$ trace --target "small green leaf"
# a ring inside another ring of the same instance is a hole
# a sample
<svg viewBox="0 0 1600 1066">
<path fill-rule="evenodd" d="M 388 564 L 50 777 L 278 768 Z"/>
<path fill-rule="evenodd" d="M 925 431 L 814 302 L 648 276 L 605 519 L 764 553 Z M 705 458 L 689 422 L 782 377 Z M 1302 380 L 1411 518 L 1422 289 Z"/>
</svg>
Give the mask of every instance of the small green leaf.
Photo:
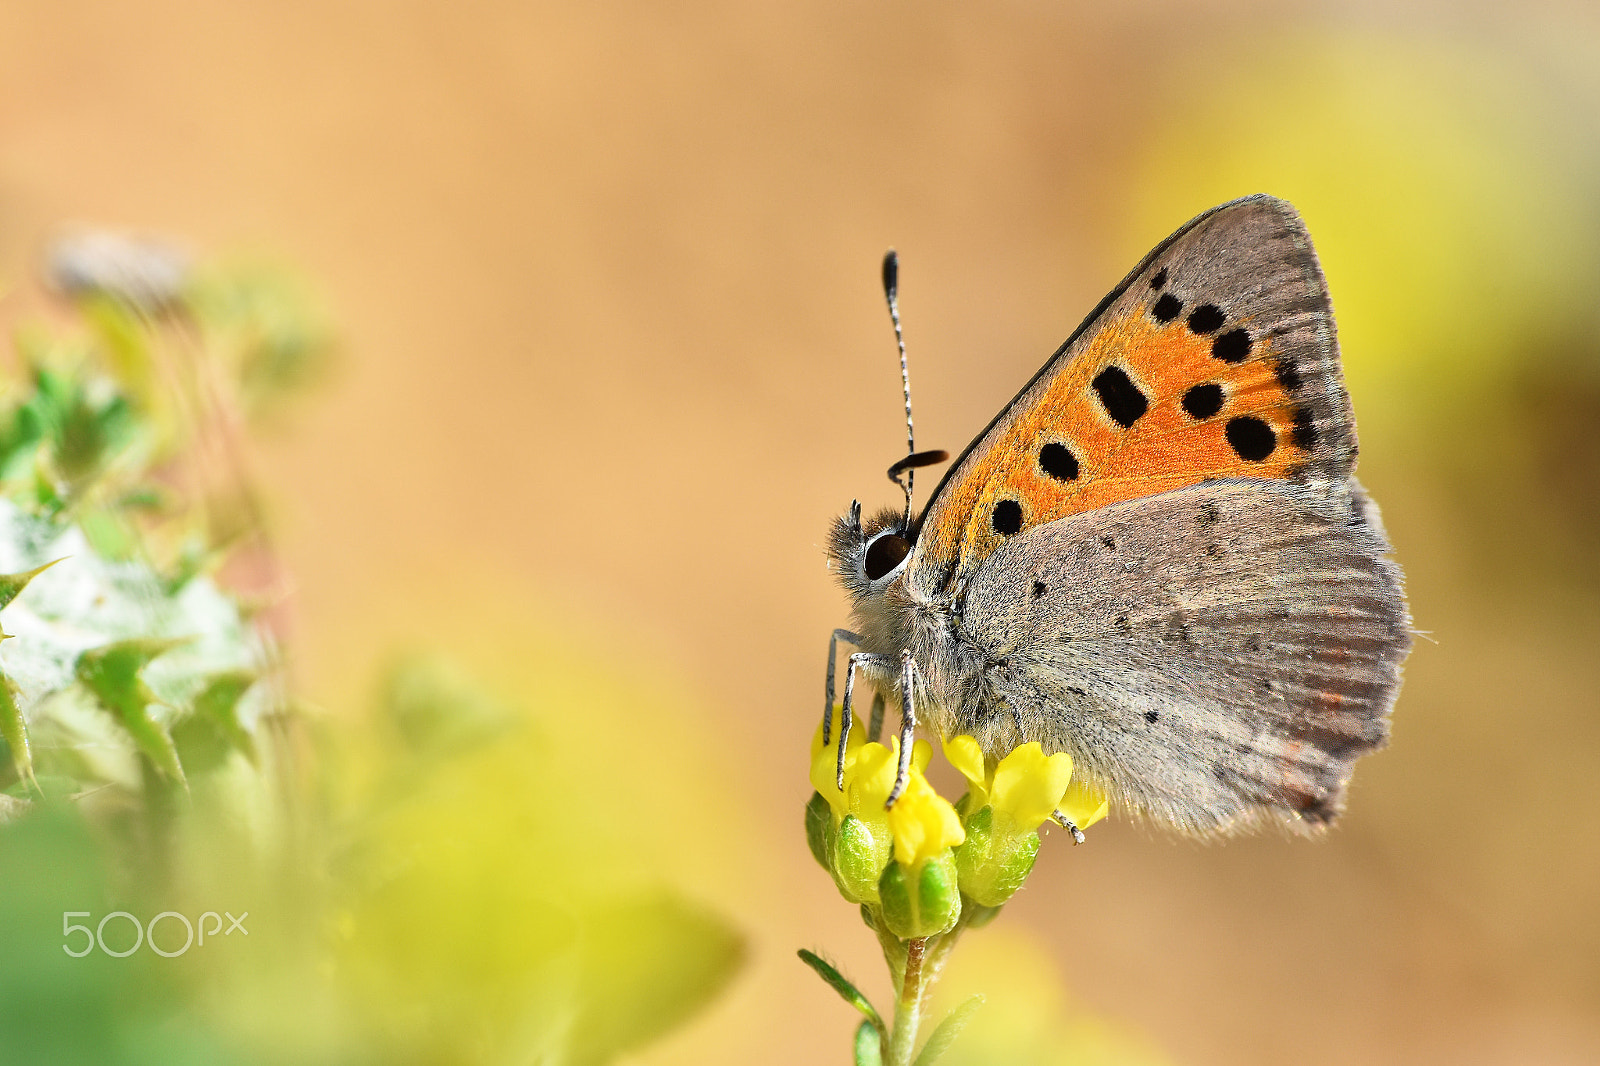
<svg viewBox="0 0 1600 1066">
<path fill-rule="evenodd" d="M 149 713 L 150 704 L 159 702 L 140 676 L 143 669 L 153 659 L 186 641 L 138 638 L 116 642 L 87 650 L 79 656 L 75 668 L 76 676 L 104 707 L 115 715 L 142 751 L 166 778 L 186 786 L 185 776 L 171 737 Z"/>
<path fill-rule="evenodd" d="M 853 984 L 831 965 L 815 954 L 802 948 L 798 953 L 799 958 L 810 967 L 848 1003 L 862 1013 L 869 1023 L 881 1033 L 886 1033 L 886 1028 L 880 1015 L 867 999 Z"/>
<path fill-rule="evenodd" d="M 870 1021 L 863 1021 L 856 1031 L 854 1045 L 854 1066 L 882 1066 L 882 1040 L 878 1031 Z"/>
<path fill-rule="evenodd" d="M 9 605 L 23 590 L 34 577 L 62 560 L 58 558 L 33 569 L 16 573 L 0 575 L 0 610 Z"/>
<path fill-rule="evenodd" d="M 257 675 L 247 670 L 232 670 L 213 675 L 194 699 L 192 713 L 173 728 L 171 736 L 180 756 L 180 763 L 189 772 L 199 772 L 221 766 L 230 751 L 240 751 L 253 761 L 257 758 L 254 739 L 239 720 L 238 711 L 240 700 L 257 679 Z"/>
<path fill-rule="evenodd" d="M 952 1010 L 935 1029 L 914 1061 L 913 1066 L 930 1066 L 946 1052 L 970 1020 L 971 1016 L 984 1002 L 984 997 L 980 994 L 971 997 Z"/>
<path fill-rule="evenodd" d="M 12 764 L 20 780 L 26 782 L 33 781 L 32 757 L 26 723 L 16 699 L 16 689 L 11 679 L 0 674 L 0 736 L 9 748 Z"/>
</svg>

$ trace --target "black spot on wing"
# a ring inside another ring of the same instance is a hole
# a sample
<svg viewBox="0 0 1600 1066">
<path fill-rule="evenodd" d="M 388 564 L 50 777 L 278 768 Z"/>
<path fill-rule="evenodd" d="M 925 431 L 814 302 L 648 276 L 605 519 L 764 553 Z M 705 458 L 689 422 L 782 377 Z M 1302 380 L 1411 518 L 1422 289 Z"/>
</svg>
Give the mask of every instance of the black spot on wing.
<svg viewBox="0 0 1600 1066">
<path fill-rule="evenodd" d="M 1183 308 L 1183 302 L 1170 293 L 1163 293 L 1151 307 L 1151 314 L 1158 322 L 1169 323 L 1178 317 Z"/>
<path fill-rule="evenodd" d="M 1109 416 L 1124 428 L 1129 428 L 1148 411 L 1148 399 L 1123 369 L 1113 365 L 1105 367 L 1093 380 L 1092 385 Z"/>
<path fill-rule="evenodd" d="M 1292 393 L 1300 388 L 1303 383 L 1297 367 L 1293 362 L 1287 359 L 1278 359 L 1275 368 L 1275 375 L 1280 385 L 1287 391 Z"/>
<path fill-rule="evenodd" d="M 1246 359 L 1250 352 L 1252 342 L 1248 331 L 1242 328 L 1237 328 L 1218 335 L 1212 342 L 1212 353 L 1215 358 L 1229 364 L 1236 364 Z"/>
<path fill-rule="evenodd" d="M 1168 272 L 1167 268 L 1163 267 L 1153 275 L 1150 282 L 1150 286 L 1152 290 L 1161 290 L 1165 285 L 1168 278 Z"/>
<path fill-rule="evenodd" d="M 1292 437 L 1293 444 L 1297 447 L 1308 452 L 1315 449 L 1318 438 L 1311 409 L 1302 406 L 1295 413 Z"/>
<path fill-rule="evenodd" d="M 1225 313 L 1215 305 L 1209 303 L 1198 306 L 1188 317 L 1188 325 L 1191 331 L 1201 335 L 1213 333 L 1222 326 L 1226 319 Z"/>
<path fill-rule="evenodd" d="M 1023 520 L 1022 508 L 1016 500 L 1000 500 L 996 505 L 991 517 L 992 528 L 997 533 L 1004 535 L 1011 535 L 1016 533 L 1021 529 Z"/>
<path fill-rule="evenodd" d="M 1276 447 L 1276 434 L 1266 422 L 1252 416 L 1239 416 L 1229 420 L 1226 426 L 1225 435 L 1231 447 L 1243 460 L 1259 462 L 1270 456 Z"/>
<path fill-rule="evenodd" d="M 1181 402 L 1186 413 L 1193 419 L 1202 420 L 1212 417 L 1222 409 L 1224 394 L 1220 385 L 1213 383 L 1205 383 L 1191 387 L 1185 394 Z"/>
<path fill-rule="evenodd" d="M 1069 481 L 1077 479 L 1079 475 L 1079 465 L 1075 456 L 1064 444 L 1052 442 L 1044 445 L 1039 454 L 1039 463 L 1042 470 L 1050 476 L 1058 480 Z"/>
</svg>

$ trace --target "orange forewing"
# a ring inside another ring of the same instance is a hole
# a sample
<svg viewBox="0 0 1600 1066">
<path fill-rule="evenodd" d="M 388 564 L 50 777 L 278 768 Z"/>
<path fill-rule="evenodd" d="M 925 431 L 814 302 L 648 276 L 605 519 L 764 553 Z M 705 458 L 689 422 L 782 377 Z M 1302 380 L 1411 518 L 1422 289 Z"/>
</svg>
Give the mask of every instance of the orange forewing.
<svg viewBox="0 0 1600 1066">
<path fill-rule="evenodd" d="M 1021 503 L 1023 529 L 1078 513 L 1219 478 L 1289 478 L 1307 454 L 1293 443 L 1296 406 L 1274 374 L 1275 354 L 1267 337 L 1258 341 L 1250 360 L 1232 366 L 1212 356 L 1210 337 L 1194 334 L 1180 318 L 1166 325 L 1153 321 L 1138 304 L 1100 322 L 1085 346 L 961 479 L 947 487 L 950 497 L 940 501 L 945 520 L 922 530 L 923 549 L 931 559 L 975 561 L 988 555 L 1003 538 L 990 525 L 995 508 L 1003 498 Z M 1110 364 L 1122 368 L 1148 400 L 1148 410 L 1129 428 L 1112 421 L 1091 383 Z M 1245 461 L 1229 444 L 1224 432 L 1228 419 L 1245 415 L 1258 417 L 1272 429 L 1277 443 L 1262 461 Z M 1185 412 L 1181 400 L 1191 387 L 1207 382 L 1221 385 L 1227 398 L 1223 410 L 1213 417 L 1198 420 Z M 1066 445 L 1078 462 L 1078 477 L 1069 481 L 1052 477 L 1040 467 L 1040 450 L 1052 441 Z M 1230 327 L 1252 324 L 1246 319 L 1230 322 Z"/>
</svg>

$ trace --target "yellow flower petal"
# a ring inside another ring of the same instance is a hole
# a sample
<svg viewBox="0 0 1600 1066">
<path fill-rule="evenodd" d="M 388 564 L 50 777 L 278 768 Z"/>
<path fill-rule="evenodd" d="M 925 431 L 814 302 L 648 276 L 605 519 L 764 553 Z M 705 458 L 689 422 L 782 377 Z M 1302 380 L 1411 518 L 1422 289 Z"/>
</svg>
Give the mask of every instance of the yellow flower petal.
<svg viewBox="0 0 1600 1066">
<path fill-rule="evenodd" d="M 944 757 L 969 781 L 969 794 L 971 798 L 964 808 L 969 815 L 988 805 L 991 781 L 986 768 L 986 759 L 976 739 L 968 735 L 960 735 L 943 740 Z"/>
<path fill-rule="evenodd" d="M 831 805 L 836 823 L 848 810 L 847 796 L 837 786 L 837 741 L 842 709 L 836 707 L 833 713 L 829 742 L 824 747 L 820 722 L 813 734 L 809 778 L 814 787 Z M 847 780 L 852 766 L 864 742 L 863 731 L 857 728 L 852 730 L 846 748 L 845 768 Z"/>
<path fill-rule="evenodd" d="M 875 742 L 863 744 L 855 754 L 852 766 L 847 770 L 845 792 L 848 811 L 865 821 L 882 820 L 886 815 L 884 805 L 893 786 L 898 766 L 898 740 L 891 739 L 892 748 Z"/>
<path fill-rule="evenodd" d="M 910 775 L 907 787 L 887 816 L 893 837 L 896 860 L 905 866 L 915 866 L 942 853 L 965 840 L 959 818 L 951 804 L 938 795 L 918 769 Z"/>
<path fill-rule="evenodd" d="M 1073 780 L 1057 807 L 1080 829 L 1084 829 L 1107 817 L 1109 810 L 1108 800 L 1104 794 L 1084 780 Z"/>
<path fill-rule="evenodd" d="M 1039 743 L 1033 742 L 1018 747 L 1001 760 L 995 772 L 990 803 L 997 809 L 1010 815 L 1020 829 L 1030 831 L 1036 829 L 1061 803 L 1072 776 L 1072 759 L 1064 752 L 1045 756 Z"/>
<path fill-rule="evenodd" d="M 958 735 L 942 741 L 945 757 L 971 784 L 980 788 L 986 785 L 985 761 L 982 750 L 975 738 L 968 735 Z"/>
</svg>

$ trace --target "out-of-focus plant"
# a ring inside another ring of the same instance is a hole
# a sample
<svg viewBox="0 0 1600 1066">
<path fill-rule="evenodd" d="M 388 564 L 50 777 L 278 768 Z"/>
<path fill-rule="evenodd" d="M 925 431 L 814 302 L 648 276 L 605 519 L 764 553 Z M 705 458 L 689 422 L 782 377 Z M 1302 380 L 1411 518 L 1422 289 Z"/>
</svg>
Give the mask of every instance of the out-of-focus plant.
<svg viewBox="0 0 1600 1066">
<path fill-rule="evenodd" d="M 373 714 L 317 715 L 287 697 L 274 623 L 283 587 L 247 462 L 246 432 L 326 371 L 331 335 L 289 279 L 262 269 L 199 269 L 162 245 L 91 234 L 64 243 L 51 255 L 51 278 L 65 299 L 65 325 L 27 329 L 18 339 L 19 372 L 0 392 L 0 762 L 0 1060 L 43 1062 L 394 1062 L 602 1064 L 652 1041 L 709 1002 L 738 969 L 743 941 L 721 918 L 627 860 L 630 774 L 601 789 L 587 766 L 608 766 L 601 740 L 580 752 L 525 710 L 489 695 L 436 654 L 400 656 L 387 672 Z M 623 721 L 622 697 L 597 681 L 585 689 L 589 713 Z"/>
<path fill-rule="evenodd" d="M 68 303 L 71 324 L 65 329 L 30 328 L 18 337 L 19 375 L 0 394 L 0 572 L 0 620 L 10 637 L 0 652 L 6 699 L 0 702 L 0 782 L 20 805 L 52 797 L 155 814 L 232 775 L 269 781 L 281 750 L 267 735 L 290 727 L 269 607 L 281 588 L 244 458 L 240 410 L 281 391 L 278 381 L 246 373 L 294 332 L 248 304 L 191 301 L 191 274 L 181 257 L 160 245 L 100 234 L 67 238 L 52 253 L 52 279 Z M 270 287 L 217 274 L 205 283 L 212 289 Z M 307 348 L 312 361 L 326 361 L 327 333 L 315 333 Z"/>
<path fill-rule="evenodd" d="M 827 730 L 819 726 L 811 747 L 810 779 L 815 789 L 805 813 L 806 836 L 814 858 L 830 873 L 844 899 L 860 906 L 863 921 L 878 937 L 897 995 L 888 1021 L 852 983 L 817 954 L 802 950 L 799 956 L 865 1018 L 856 1031 L 853 1049 L 856 1066 L 928 1066 L 944 1054 L 984 1000 L 977 994 L 949 1010 L 918 1048 L 918 1040 L 934 987 L 963 931 L 987 924 L 1023 885 L 1034 865 L 1040 845 L 1039 828 L 1053 818 L 1081 840 L 1083 830 L 1108 814 L 1107 799 L 1089 787 L 1072 783 L 1072 759 L 1064 752 L 1045 757 L 1039 743 L 1025 744 L 998 760 L 986 759 L 974 738 L 960 735 L 943 741 L 945 758 L 968 780 L 968 792 L 953 806 L 924 777 L 933 750 L 925 740 L 915 742 L 905 791 L 889 806 L 899 761 L 898 738 L 886 746 L 876 741 L 882 722 L 881 702 L 875 706 L 867 741 L 858 732 L 843 736 L 842 772 L 836 745 L 842 718 L 837 709 Z"/>
</svg>

